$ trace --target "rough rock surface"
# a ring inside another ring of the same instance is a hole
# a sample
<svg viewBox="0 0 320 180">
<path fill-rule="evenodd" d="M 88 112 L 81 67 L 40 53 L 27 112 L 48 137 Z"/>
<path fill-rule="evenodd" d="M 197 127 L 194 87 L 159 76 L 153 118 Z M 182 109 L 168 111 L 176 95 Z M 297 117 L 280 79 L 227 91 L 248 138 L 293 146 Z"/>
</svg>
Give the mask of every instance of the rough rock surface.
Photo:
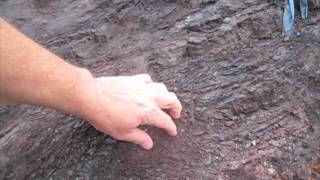
<svg viewBox="0 0 320 180">
<path fill-rule="evenodd" d="M 0 179 L 220 179 L 297 179 L 320 178 L 316 167 L 320 160 L 320 17 L 319 10 L 312 10 L 309 18 L 306 22 L 298 18 L 294 38 L 285 43 L 280 36 L 281 28 L 281 1 L 267 0 L 85 0 L 0 0 L 0 15 L 31 37 L 71 63 L 90 69 L 96 76 L 119 75 L 129 75 L 139 73 L 150 73 L 154 80 L 161 81 L 167 84 L 169 89 L 177 93 L 184 106 L 183 118 L 177 123 L 179 134 L 176 138 L 169 137 L 160 130 L 148 127 L 148 131 L 155 140 L 155 147 L 150 151 L 145 151 L 135 145 L 116 141 L 98 132 L 83 120 L 77 117 L 63 114 L 47 108 L 24 105 L 0 105 Z"/>
</svg>

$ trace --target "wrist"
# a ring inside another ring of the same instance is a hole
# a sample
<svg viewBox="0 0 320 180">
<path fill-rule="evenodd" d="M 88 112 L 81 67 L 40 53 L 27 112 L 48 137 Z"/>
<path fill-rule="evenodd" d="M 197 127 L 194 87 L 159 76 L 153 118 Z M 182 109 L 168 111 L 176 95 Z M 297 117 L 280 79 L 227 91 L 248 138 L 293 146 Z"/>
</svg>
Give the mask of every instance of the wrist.
<svg viewBox="0 0 320 180">
<path fill-rule="evenodd" d="M 81 116 L 84 116 L 84 112 L 87 108 L 86 106 L 92 97 L 88 96 L 93 93 L 89 92 L 95 87 L 95 79 L 92 75 L 88 70 L 83 68 L 79 68 L 77 73 L 78 75 L 77 81 L 75 87 L 75 91 L 71 94 L 73 100 L 72 100 L 70 106 L 69 104 L 70 109 L 67 111 L 70 113 Z"/>
<path fill-rule="evenodd" d="M 86 118 L 88 116 L 87 112 L 89 111 L 91 102 L 96 98 L 93 96 L 97 94 L 96 81 L 96 80 L 90 72 L 86 69 L 80 68 L 79 73 L 79 78 L 77 84 L 76 93 L 74 93 L 74 95 L 73 99 L 76 100 L 72 103 L 74 103 L 73 108 L 70 113 Z"/>
</svg>

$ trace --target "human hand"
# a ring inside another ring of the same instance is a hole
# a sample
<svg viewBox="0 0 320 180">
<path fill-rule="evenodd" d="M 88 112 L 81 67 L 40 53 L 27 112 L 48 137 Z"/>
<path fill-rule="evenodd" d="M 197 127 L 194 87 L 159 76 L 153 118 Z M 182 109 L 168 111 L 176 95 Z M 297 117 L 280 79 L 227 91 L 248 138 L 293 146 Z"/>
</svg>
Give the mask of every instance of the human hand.
<svg viewBox="0 0 320 180">
<path fill-rule="evenodd" d="M 106 77 L 97 78 L 86 91 L 85 100 L 86 107 L 82 111 L 82 115 L 97 129 L 102 132 L 110 135 L 116 139 L 126 141 L 132 142 L 141 146 L 145 149 L 151 149 L 153 145 L 153 142 L 150 136 L 144 131 L 137 127 L 141 125 L 151 125 L 166 130 L 169 135 L 174 136 L 177 134 L 176 126 L 172 120 L 172 118 L 177 119 L 180 117 L 182 107 L 180 102 L 175 94 L 168 91 L 165 85 L 160 83 L 156 83 L 152 81 L 150 76 L 146 74 L 142 74 L 138 75 L 132 76 Z M 163 111 L 164 110 L 168 111 L 168 114 Z"/>
</svg>

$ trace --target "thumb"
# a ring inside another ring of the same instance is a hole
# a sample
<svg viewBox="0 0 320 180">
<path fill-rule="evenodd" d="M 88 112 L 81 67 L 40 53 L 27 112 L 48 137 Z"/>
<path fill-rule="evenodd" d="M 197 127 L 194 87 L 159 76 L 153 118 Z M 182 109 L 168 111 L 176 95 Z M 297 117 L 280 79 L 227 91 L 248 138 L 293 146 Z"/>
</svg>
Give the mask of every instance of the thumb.
<svg viewBox="0 0 320 180">
<path fill-rule="evenodd" d="M 131 129 L 129 133 L 126 134 L 126 138 L 123 140 L 127 141 L 132 142 L 136 144 L 138 144 L 142 147 L 147 150 L 150 150 L 152 148 L 153 144 L 153 142 L 150 136 L 144 131 L 138 128 L 134 128 L 136 129 Z"/>
</svg>

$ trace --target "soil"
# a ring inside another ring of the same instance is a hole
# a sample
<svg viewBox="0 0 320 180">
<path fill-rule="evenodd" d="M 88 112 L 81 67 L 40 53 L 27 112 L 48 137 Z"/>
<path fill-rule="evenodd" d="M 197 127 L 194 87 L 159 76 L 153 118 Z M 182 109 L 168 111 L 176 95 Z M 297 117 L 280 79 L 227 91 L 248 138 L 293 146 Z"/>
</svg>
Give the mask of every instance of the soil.
<svg viewBox="0 0 320 180">
<path fill-rule="evenodd" d="M 117 141 L 97 131 L 81 118 L 61 113 L 47 108 L 24 105 L 4 104 L 0 105 L 0 179 L 151 179 L 216 179 L 221 180 L 248 179 L 319 179 L 320 147 L 320 9 L 312 9 L 307 20 L 301 20 L 298 11 L 294 36 L 288 41 L 283 41 L 281 35 L 281 15 L 282 1 L 270 0 L 109 0 L 0 0 L 0 15 L 30 37 L 73 64 L 90 69 L 95 76 L 128 75 L 139 73 L 149 73 L 154 80 L 164 82 L 170 90 L 178 95 L 183 104 L 183 117 L 177 123 L 179 135 L 173 139 L 162 131 L 151 127 L 145 129 L 154 137 L 155 147 L 150 151 L 145 151 L 133 144 Z"/>
</svg>

